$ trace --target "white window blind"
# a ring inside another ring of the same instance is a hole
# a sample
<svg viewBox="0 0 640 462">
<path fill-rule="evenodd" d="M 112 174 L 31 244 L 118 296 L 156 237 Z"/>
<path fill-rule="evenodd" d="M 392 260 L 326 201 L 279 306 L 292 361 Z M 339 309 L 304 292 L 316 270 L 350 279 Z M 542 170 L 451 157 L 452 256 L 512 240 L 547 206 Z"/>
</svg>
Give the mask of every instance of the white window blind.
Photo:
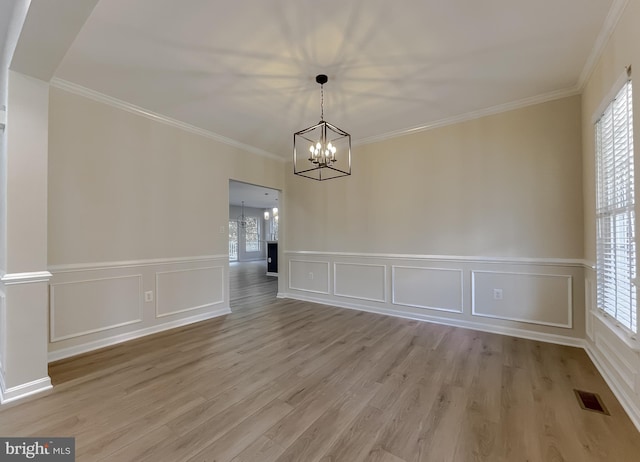
<svg viewBox="0 0 640 462">
<path fill-rule="evenodd" d="M 637 334 L 637 311 L 635 282 L 636 272 L 635 217 L 633 142 L 632 85 L 629 79 L 605 110 L 601 117 L 596 123 L 597 191 L 596 217 L 597 223 L 597 307 L 613 317 L 617 323 L 632 332 Z"/>
</svg>

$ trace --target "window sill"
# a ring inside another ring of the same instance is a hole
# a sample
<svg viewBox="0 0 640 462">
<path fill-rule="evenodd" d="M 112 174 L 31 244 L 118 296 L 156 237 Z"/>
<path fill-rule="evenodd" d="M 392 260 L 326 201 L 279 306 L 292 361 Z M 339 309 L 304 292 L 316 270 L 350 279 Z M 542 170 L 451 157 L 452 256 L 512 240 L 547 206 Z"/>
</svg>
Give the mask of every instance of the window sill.
<svg viewBox="0 0 640 462">
<path fill-rule="evenodd" d="M 592 315 L 599 320 L 628 347 L 635 352 L 640 353 L 640 342 L 638 339 L 638 334 L 632 334 L 622 327 L 610 316 L 600 310 L 591 311 Z"/>
</svg>

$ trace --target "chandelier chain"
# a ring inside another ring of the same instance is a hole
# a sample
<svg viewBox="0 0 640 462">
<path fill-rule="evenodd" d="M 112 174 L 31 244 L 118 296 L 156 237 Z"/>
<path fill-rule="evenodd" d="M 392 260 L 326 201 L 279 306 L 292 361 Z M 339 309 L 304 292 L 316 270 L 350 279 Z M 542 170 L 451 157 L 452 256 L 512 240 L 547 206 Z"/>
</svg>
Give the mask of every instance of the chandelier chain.
<svg viewBox="0 0 640 462">
<path fill-rule="evenodd" d="M 321 121 L 324 120 L 324 95 L 323 86 L 321 83 Z"/>
</svg>

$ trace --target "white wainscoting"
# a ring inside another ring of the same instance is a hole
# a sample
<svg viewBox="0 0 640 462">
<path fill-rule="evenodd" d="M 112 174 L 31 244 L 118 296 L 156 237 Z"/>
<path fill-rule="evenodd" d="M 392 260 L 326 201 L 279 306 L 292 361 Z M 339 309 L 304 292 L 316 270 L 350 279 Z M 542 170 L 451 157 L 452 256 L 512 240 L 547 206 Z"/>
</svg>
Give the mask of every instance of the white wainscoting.
<svg viewBox="0 0 640 462">
<path fill-rule="evenodd" d="M 289 274 L 289 287 L 295 290 L 303 292 L 308 292 L 328 295 L 330 292 L 329 281 L 330 283 L 330 267 L 328 261 L 294 260 L 289 260 L 288 270 Z"/>
<path fill-rule="evenodd" d="M 285 251 L 283 270 L 288 271 L 288 285 L 280 288 L 279 297 L 312 301 L 342 307 L 489 331 L 571 345 L 582 345 L 584 336 L 584 262 L 577 260 L 547 259 L 517 259 L 482 257 L 375 254 L 305 251 Z M 493 303 L 493 288 L 503 289 L 503 299 L 500 304 Z"/>
<path fill-rule="evenodd" d="M 49 360 L 53 361 L 167 329 L 229 313 L 229 303 L 227 291 L 228 279 L 228 255 L 193 257 L 53 266 L 48 269 L 53 273 L 50 285 L 50 327 Z M 152 301 L 145 301 L 145 293 L 151 292 Z"/>
<path fill-rule="evenodd" d="M 587 265 L 585 272 L 585 286 L 587 314 L 586 345 L 587 352 L 633 422 L 640 432 L 640 338 L 633 338 L 628 332 L 621 328 L 608 316 L 597 310 L 596 275 L 592 265 Z"/>
<path fill-rule="evenodd" d="M 142 322 L 143 311 L 142 292 L 142 274 L 136 274 L 127 276 L 107 277 L 50 284 L 50 342 L 55 342 L 132 324 Z"/>
<path fill-rule="evenodd" d="M 572 328 L 572 277 L 568 275 L 526 273 L 522 272 L 486 271 L 472 271 L 472 315 L 499 319 L 566 328 Z M 501 298 L 495 297 L 494 290 L 501 290 Z"/>
<path fill-rule="evenodd" d="M 376 302 L 386 302 L 386 265 L 355 263 L 334 263 L 334 294 L 338 296 Z"/>
<path fill-rule="evenodd" d="M 602 331 L 595 334 L 595 345 L 601 354 L 614 369 L 618 378 L 622 380 L 626 388 L 637 393 L 638 360 L 637 354 L 630 350 L 613 335 L 606 336 Z"/>
<path fill-rule="evenodd" d="M 224 303 L 224 266 L 219 266 L 209 267 L 156 272 L 156 314 L 158 318 L 214 306 Z"/>
<path fill-rule="evenodd" d="M 593 313 L 596 308 L 595 304 L 596 296 L 596 285 L 589 278 L 585 278 L 585 311 L 586 315 L 585 322 L 585 331 L 586 335 L 589 340 L 593 341 L 594 337 L 594 328 Z"/>
<path fill-rule="evenodd" d="M 459 269 L 430 268 L 411 266 L 400 266 L 392 265 L 392 304 L 397 305 L 402 305 L 411 307 L 461 313 L 463 312 L 463 271 Z"/>
</svg>

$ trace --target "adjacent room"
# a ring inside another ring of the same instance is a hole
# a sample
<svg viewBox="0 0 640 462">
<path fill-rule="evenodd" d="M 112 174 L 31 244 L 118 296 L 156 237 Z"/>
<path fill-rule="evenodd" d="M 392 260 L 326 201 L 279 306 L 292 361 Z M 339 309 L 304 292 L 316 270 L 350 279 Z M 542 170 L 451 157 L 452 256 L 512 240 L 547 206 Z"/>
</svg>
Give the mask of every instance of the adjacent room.
<svg viewBox="0 0 640 462">
<path fill-rule="evenodd" d="M 489 1 L 275 0 L 218 1 L 124 0 L 2 0 L 0 10 L 0 457 L 26 457 L 27 448 L 58 452 L 78 461 L 338 462 L 497 461 L 635 461 L 640 459 L 640 345 L 638 329 L 634 133 L 640 131 L 640 92 L 632 88 L 640 63 L 640 0 Z"/>
<path fill-rule="evenodd" d="M 230 307 L 233 312 L 250 308 L 262 309 L 276 301 L 278 286 L 278 264 L 279 196 L 279 191 L 251 184 L 230 180 L 229 185 L 229 279 Z"/>
</svg>

